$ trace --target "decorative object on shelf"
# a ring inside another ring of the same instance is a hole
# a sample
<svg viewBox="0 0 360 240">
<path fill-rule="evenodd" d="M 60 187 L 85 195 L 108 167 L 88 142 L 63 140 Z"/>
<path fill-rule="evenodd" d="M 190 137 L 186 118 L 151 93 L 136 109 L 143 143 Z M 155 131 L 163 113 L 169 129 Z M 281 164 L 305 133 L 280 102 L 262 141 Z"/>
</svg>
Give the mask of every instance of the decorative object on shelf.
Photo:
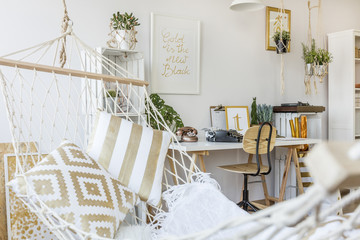
<svg viewBox="0 0 360 240">
<path fill-rule="evenodd" d="M 200 21 L 196 20 L 159 14 L 151 13 L 151 66 L 152 92 L 166 94 L 199 94 L 200 88 Z"/>
<path fill-rule="evenodd" d="M 270 7 L 266 7 L 266 50 L 271 50 L 275 51 L 276 48 L 278 53 L 280 51 L 275 44 L 275 42 L 271 40 L 276 32 L 282 33 L 281 38 L 284 30 L 289 33 L 289 38 L 290 40 L 291 24 L 291 11 L 284 9 L 284 2 L 285 1 L 281 0 L 281 9 Z M 285 91 L 284 68 L 284 59 L 283 54 L 280 54 L 281 58 L 280 79 L 281 83 L 280 88 L 281 86 L 281 95 L 283 95 Z M 290 43 L 286 50 L 288 52 L 290 52 Z M 284 50 L 281 48 L 282 52 Z"/>
<path fill-rule="evenodd" d="M 248 107 L 246 106 L 225 106 L 226 124 L 226 126 L 227 130 L 231 129 L 235 130 L 243 135 L 250 126 L 249 114 Z"/>
<path fill-rule="evenodd" d="M 118 12 L 113 14 L 110 25 L 111 32 L 109 34 L 111 38 L 108 42 L 108 46 L 124 50 L 134 50 L 136 46 L 137 41 L 136 36 L 137 32 L 135 29 L 135 27 L 140 25 L 137 18 L 131 13 L 129 14 L 125 12 L 124 15 Z"/>
<path fill-rule="evenodd" d="M 132 107 L 132 103 L 125 100 L 128 96 L 127 91 L 126 93 L 124 89 L 119 88 L 122 90 L 117 92 L 116 90 L 112 89 L 105 90 L 106 99 L 104 99 L 104 107 L 107 111 L 107 112 L 115 114 L 124 112 L 125 111 L 130 111 Z M 126 96 L 125 98 L 123 95 L 124 93 Z M 115 108 L 116 105 L 116 110 Z"/>
<path fill-rule="evenodd" d="M 235 0 L 231 3 L 230 8 L 231 10 L 240 11 L 254 11 L 259 10 L 264 8 L 265 6 L 262 0 Z"/>
<path fill-rule="evenodd" d="M 266 9 L 266 50 L 276 51 L 276 45 L 274 41 L 272 41 L 276 32 L 280 33 L 281 32 L 285 31 L 289 33 L 289 38 L 290 40 L 291 24 L 291 10 L 284 9 L 271 7 L 267 6 Z M 290 44 L 287 50 L 290 52 Z"/>
<path fill-rule="evenodd" d="M 191 127 L 181 127 L 183 128 L 179 128 L 176 132 L 176 135 L 181 139 L 178 141 L 189 142 L 196 142 L 198 141 L 198 137 L 196 136 L 198 133 L 198 132 L 195 128 Z"/>
<path fill-rule="evenodd" d="M 273 121 L 273 107 L 270 105 L 263 104 L 259 104 L 258 106 L 257 104 L 257 109 L 258 123 L 261 124 L 265 122 L 269 122 L 272 123 Z"/>
<path fill-rule="evenodd" d="M 282 32 L 280 31 L 276 31 L 273 36 L 273 39 L 276 45 L 276 52 L 279 54 L 286 53 L 288 52 L 289 44 L 291 39 L 290 38 L 290 33 L 287 31 L 283 30 Z"/>
<path fill-rule="evenodd" d="M 116 90 L 107 90 L 106 93 L 106 98 L 104 102 L 105 104 L 104 108 L 107 109 L 108 112 L 114 112 L 115 114 L 116 110 L 114 108 L 114 102 L 116 102 L 117 94 Z"/>
<path fill-rule="evenodd" d="M 251 107 L 251 125 L 257 125 L 258 123 L 257 110 L 256 97 L 254 97 L 253 100 Z"/>
<path fill-rule="evenodd" d="M 169 126 L 172 131 L 173 132 L 174 132 L 178 129 L 184 126 L 183 122 L 179 114 L 170 106 L 165 104 L 165 101 L 157 94 L 150 94 L 150 99 L 154 105 L 156 109 L 157 109 L 164 119 L 165 123 Z M 158 124 L 158 120 L 153 117 L 157 115 L 153 113 L 152 114 L 146 113 L 148 119 L 147 120 L 150 124 L 153 129 L 165 130 L 164 129 L 164 127 Z M 148 104 L 146 101 L 146 105 Z"/>
</svg>

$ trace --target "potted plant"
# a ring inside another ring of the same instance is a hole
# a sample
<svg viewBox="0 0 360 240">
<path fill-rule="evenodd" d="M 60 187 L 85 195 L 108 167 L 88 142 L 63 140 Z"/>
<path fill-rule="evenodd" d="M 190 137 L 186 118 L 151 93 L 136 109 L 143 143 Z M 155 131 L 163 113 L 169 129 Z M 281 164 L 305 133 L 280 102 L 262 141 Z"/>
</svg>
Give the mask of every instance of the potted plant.
<svg viewBox="0 0 360 240">
<path fill-rule="evenodd" d="M 132 50 L 135 48 L 137 40 L 136 39 L 136 34 L 135 27 L 140 25 L 137 18 L 133 15 L 133 13 L 128 14 L 128 13 L 121 14 L 120 12 L 116 12 L 118 13 L 114 13 L 112 18 L 111 19 L 111 25 L 113 30 L 116 31 L 116 38 L 118 42 L 118 48 L 125 50 Z"/>
<path fill-rule="evenodd" d="M 273 121 L 273 107 L 270 105 L 263 104 L 259 104 L 258 106 L 257 104 L 257 119 L 259 124 L 266 122 L 272 123 Z"/>
<path fill-rule="evenodd" d="M 165 104 L 165 101 L 157 94 L 150 94 L 150 99 L 152 102 L 164 119 L 166 124 L 170 127 L 171 131 L 175 133 L 179 128 L 184 127 L 184 125 L 180 116 L 171 106 Z M 155 129 L 164 130 L 163 126 L 159 125 L 154 117 L 156 114 L 151 108 L 149 113 L 148 111 L 146 114 L 148 118 L 148 121 L 153 129 Z"/>
<path fill-rule="evenodd" d="M 283 30 L 282 32 L 280 31 L 276 31 L 273 36 L 273 39 L 276 45 L 276 50 L 278 54 L 287 53 L 290 40 L 290 32 Z"/>
<path fill-rule="evenodd" d="M 107 90 L 106 93 L 105 108 L 106 108 L 108 112 L 112 112 L 114 111 L 115 113 L 114 104 L 116 102 L 117 94 L 115 90 L 109 89 L 111 90 Z"/>
<path fill-rule="evenodd" d="M 324 76 L 325 76 L 327 72 L 326 70 L 329 63 L 332 62 L 333 58 L 332 54 L 325 49 L 320 48 L 318 49 L 317 49 L 315 57 L 315 75 L 319 77 L 320 77 L 320 81 L 321 83 Z"/>
<path fill-rule="evenodd" d="M 305 63 L 305 74 L 309 76 L 312 76 L 313 74 L 313 64 L 315 63 L 316 53 L 316 49 L 315 40 L 313 39 L 310 47 L 305 45 L 306 44 L 302 43 L 303 53 L 303 57 L 302 57 Z"/>
</svg>

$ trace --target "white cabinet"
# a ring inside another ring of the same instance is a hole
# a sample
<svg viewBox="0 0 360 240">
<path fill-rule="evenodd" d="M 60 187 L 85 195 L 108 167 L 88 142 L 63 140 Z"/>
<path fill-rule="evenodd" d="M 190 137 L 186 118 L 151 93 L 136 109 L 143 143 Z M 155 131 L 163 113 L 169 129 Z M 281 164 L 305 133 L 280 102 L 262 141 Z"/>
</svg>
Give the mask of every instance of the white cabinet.
<svg viewBox="0 0 360 240">
<path fill-rule="evenodd" d="M 95 49 L 101 56 L 110 60 L 111 61 L 101 58 L 97 58 L 97 60 L 91 58 L 83 51 L 82 59 L 84 63 L 84 70 L 91 72 L 95 72 L 101 74 L 112 74 L 116 76 L 144 80 L 144 58 L 142 53 L 135 51 L 114 49 L 110 48 L 99 47 Z M 121 105 L 122 110 L 121 110 L 112 104 L 111 107 L 115 107 L 110 111 L 119 116 L 123 116 L 122 111 L 129 113 L 127 115 L 134 119 L 132 120 L 140 122 L 140 116 L 144 114 L 145 110 L 145 104 L 144 91 L 143 87 L 132 86 L 133 91 L 129 91 L 129 85 L 121 84 L 118 86 L 114 83 L 105 83 L 105 88 L 109 90 L 110 89 L 119 90 L 115 101 Z M 95 95 L 97 100 L 99 101 L 98 106 L 105 108 L 109 108 L 110 104 L 106 104 L 105 101 L 102 83 L 101 81 L 89 81 L 91 85 L 91 94 Z M 122 103 L 123 99 L 123 95 L 130 99 L 130 104 L 126 103 L 127 102 Z"/>
<path fill-rule="evenodd" d="M 355 83 L 360 83 L 360 59 L 355 59 L 355 47 L 360 48 L 360 31 L 356 30 L 348 30 L 345 31 L 328 34 L 328 49 L 332 54 L 334 58 L 332 63 L 329 66 L 329 75 L 328 79 L 329 83 L 328 91 L 329 107 L 329 140 L 338 141 L 352 141 L 356 139 L 360 139 L 360 109 L 355 104 L 356 94 L 360 95 L 360 89 L 355 89 Z"/>
</svg>

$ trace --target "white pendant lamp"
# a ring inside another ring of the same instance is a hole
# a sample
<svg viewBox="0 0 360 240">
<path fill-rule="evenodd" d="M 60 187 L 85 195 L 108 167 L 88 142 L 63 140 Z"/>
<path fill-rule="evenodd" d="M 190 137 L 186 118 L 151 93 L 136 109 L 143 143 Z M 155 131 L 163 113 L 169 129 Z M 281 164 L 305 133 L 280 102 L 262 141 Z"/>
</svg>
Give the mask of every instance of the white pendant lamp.
<svg viewBox="0 0 360 240">
<path fill-rule="evenodd" d="M 259 10 L 265 7 L 265 6 L 262 0 L 234 0 L 230 6 L 231 11 L 232 10 L 239 11 L 252 11 Z"/>
</svg>

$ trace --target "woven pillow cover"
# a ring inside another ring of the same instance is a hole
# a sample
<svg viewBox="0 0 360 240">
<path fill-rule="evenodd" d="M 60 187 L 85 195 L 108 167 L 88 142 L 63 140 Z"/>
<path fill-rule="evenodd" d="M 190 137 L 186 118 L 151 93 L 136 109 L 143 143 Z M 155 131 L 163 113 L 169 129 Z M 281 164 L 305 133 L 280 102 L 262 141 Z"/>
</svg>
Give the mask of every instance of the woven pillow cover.
<svg viewBox="0 0 360 240">
<path fill-rule="evenodd" d="M 102 237 L 113 238 L 118 228 L 128 212 L 136 203 L 137 199 L 137 195 L 118 181 L 110 176 L 102 167 L 85 153 L 77 146 L 65 140 L 59 147 L 48 155 L 35 167 L 25 173 L 26 179 L 30 187 L 29 189 L 23 177 L 19 176 L 8 183 L 11 189 L 19 196 L 34 193 L 53 211 L 66 221 L 74 225 L 78 228 L 86 232 L 93 233 Z"/>
<path fill-rule="evenodd" d="M 139 125 L 102 111 L 98 111 L 97 115 L 90 139 L 87 152 L 90 156 L 98 161 L 112 176 L 117 178 L 123 184 L 137 193 L 141 199 L 153 205 L 157 205 L 160 203 L 162 186 L 162 180 L 164 164 L 171 137 L 168 132 L 157 130 Z"/>
</svg>

